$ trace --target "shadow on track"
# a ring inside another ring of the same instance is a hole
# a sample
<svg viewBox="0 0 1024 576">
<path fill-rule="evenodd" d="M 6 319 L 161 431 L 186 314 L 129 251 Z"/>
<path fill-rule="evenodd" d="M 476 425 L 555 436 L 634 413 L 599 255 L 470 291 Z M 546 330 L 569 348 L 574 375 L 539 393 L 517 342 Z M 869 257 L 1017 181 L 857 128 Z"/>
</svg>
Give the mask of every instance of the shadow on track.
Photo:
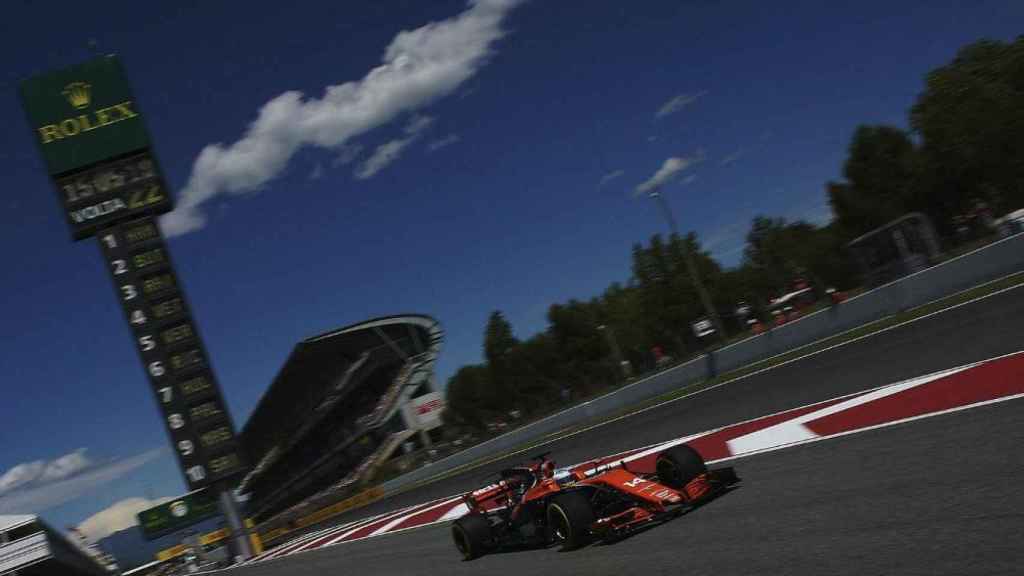
<svg viewBox="0 0 1024 576">
<path fill-rule="evenodd" d="M 630 539 L 640 534 L 659 527 L 690 514 L 716 501 L 732 491 L 739 489 L 741 485 L 726 486 L 711 498 L 682 511 L 677 515 L 658 523 L 650 524 L 624 534 L 608 538 L 601 539 L 591 544 L 572 550 L 562 550 L 557 543 L 541 544 L 523 544 L 507 546 L 488 553 L 487 556 L 518 555 L 525 553 L 555 548 L 558 553 L 571 553 L 591 547 L 600 547 L 613 546 Z M 473 560 L 462 560 L 467 563 Z"/>
</svg>

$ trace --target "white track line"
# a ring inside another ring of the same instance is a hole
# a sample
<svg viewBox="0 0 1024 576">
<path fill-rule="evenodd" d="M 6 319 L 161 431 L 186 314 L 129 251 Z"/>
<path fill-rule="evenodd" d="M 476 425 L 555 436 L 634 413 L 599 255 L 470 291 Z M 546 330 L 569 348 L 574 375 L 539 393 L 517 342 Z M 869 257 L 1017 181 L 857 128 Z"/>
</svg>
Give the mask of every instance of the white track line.
<svg viewBox="0 0 1024 576">
<path fill-rule="evenodd" d="M 263 560 L 267 560 L 288 555 L 300 549 L 311 542 L 357 525 L 361 527 L 394 513 L 394 511 L 377 515 L 342 524 L 329 527 L 293 540 L 285 544 L 276 547 L 270 555 L 265 557 Z M 408 508 L 404 508 L 399 511 L 404 511 Z"/>
<path fill-rule="evenodd" d="M 828 435 L 800 441 L 789 444 L 771 447 L 707 462 L 710 464 L 731 461 L 793 447 L 880 429 L 920 420 L 949 414 L 985 406 L 1024 398 L 1023 393 L 982 401 L 934 412 L 914 416 L 892 421 Z"/>
<path fill-rule="evenodd" d="M 1019 288 L 1024 285 L 1016 285 L 952 306 L 831 346 L 729 380 L 688 394 L 628 413 L 568 434 L 544 440 L 545 444 L 569 438 L 614 422 L 635 416 L 654 409 L 787 365 L 909 324 Z M 702 433 L 643 447 L 641 452 L 623 460 L 631 461 L 674 445 L 730 427 L 743 424 L 819 404 L 875 391 L 908 382 L 902 381 L 848 394 L 838 397 L 793 408 L 731 424 Z M 823 440 L 962 410 L 1002 401 L 1018 398 L 1020 394 L 904 419 L 864 428 L 745 453 L 713 461 L 709 463 L 722 462 L 780 449 L 795 445 Z M 994 357 L 977 362 L 911 379 L 911 381 L 945 372 L 961 370 L 1024 352 L 1019 351 Z M 392 532 L 396 533 L 411 529 L 429 526 L 453 519 L 452 514 L 459 507 L 455 507 L 438 521 Z M 338 537 L 321 546 L 333 545 L 357 530 L 349 530 Z M 536 446 L 510 453 L 506 457 L 513 456 L 531 449 Z M 301 547 L 287 554 L 304 551 L 305 547 Z M 371 519 L 376 520 L 388 514 L 382 514 Z M 268 556 L 264 559 L 270 559 L 278 556 Z"/>
<path fill-rule="evenodd" d="M 386 532 L 395 526 L 414 516 L 431 511 L 446 505 L 452 504 L 461 499 L 457 496 L 435 505 L 397 518 L 388 522 L 368 535 L 369 536 L 375 536 Z"/>
<path fill-rule="evenodd" d="M 466 514 L 469 510 L 468 506 L 464 503 L 461 503 L 450 510 L 441 517 L 438 521 L 443 522 L 456 519 Z"/>
<path fill-rule="evenodd" d="M 797 446 L 804 445 L 893 426 L 914 421 L 957 412 L 1016 399 L 1024 398 L 1024 393 L 988 400 L 931 413 L 843 432 L 801 441 L 790 444 L 768 448 L 753 452 L 749 452 L 707 462 L 708 465 L 733 461 L 753 456 Z M 448 522 L 457 518 L 448 517 L 435 521 L 390 532 L 387 534 L 398 534 L 406 531 L 429 527 Z M 337 543 L 339 544 L 354 542 L 368 538 L 373 536 L 367 536 L 354 540 Z"/>
<path fill-rule="evenodd" d="M 396 512 L 386 514 L 369 519 L 365 519 L 354 523 L 336 527 L 319 538 L 307 542 L 300 546 L 294 548 L 285 555 L 289 555 L 322 547 L 328 545 L 336 540 L 336 534 L 342 533 L 342 536 L 359 530 L 364 528 L 368 525 L 383 519 L 388 519 L 395 516 L 403 514 L 416 506 L 403 508 Z M 309 547 L 317 540 L 321 540 L 326 538 L 332 538 L 317 546 Z"/>
<path fill-rule="evenodd" d="M 888 386 L 791 419 L 752 432 L 733 439 L 726 442 L 729 452 L 734 455 L 750 452 L 756 452 L 764 448 L 793 444 L 820 437 L 804 425 L 809 422 L 834 414 L 843 412 L 852 408 L 909 390 L 970 369 L 973 365 L 966 365 Z"/>
<path fill-rule="evenodd" d="M 894 387 L 907 389 L 993 361 L 1024 353 L 1024 350 L 1003 355 L 914 378 L 790 409 L 732 424 L 704 432 L 651 445 L 641 452 L 622 459 L 627 462 L 652 454 L 671 446 L 679 444 L 732 427 L 812 406 L 855 396 L 860 396 Z M 829 435 L 811 438 L 771 447 L 755 450 L 707 462 L 711 464 L 732 461 L 760 454 L 849 435 L 866 432 L 910 422 L 961 411 L 1024 397 L 1023 393 L 1004 397 L 982 401 L 966 405 L 892 421 Z M 451 513 L 460 508 L 458 506 L 437 521 L 390 532 L 392 534 L 414 529 L 437 525 L 458 518 Z M 352 541 L 357 541 L 374 535 L 369 535 Z M 820 412 L 815 417 L 821 417 Z"/>
</svg>

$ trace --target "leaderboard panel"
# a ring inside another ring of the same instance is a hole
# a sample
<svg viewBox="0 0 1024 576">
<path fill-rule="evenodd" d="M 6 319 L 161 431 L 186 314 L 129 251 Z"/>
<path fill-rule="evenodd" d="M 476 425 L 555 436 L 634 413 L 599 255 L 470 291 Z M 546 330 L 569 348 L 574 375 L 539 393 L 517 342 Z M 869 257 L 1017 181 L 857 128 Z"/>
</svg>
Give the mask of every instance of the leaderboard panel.
<svg viewBox="0 0 1024 576">
<path fill-rule="evenodd" d="M 87 238 L 118 221 L 161 214 L 171 210 L 171 199 L 156 161 L 149 149 L 131 153 L 117 159 L 103 162 L 74 172 L 55 176 L 55 182 L 73 238 L 77 240 Z"/>
<path fill-rule="evenodd" d="M 233 426 L 211 368 L 208 356 L 189 309 L 158 226 L 153 218 L 143 218 L 102 230 L 97 235 L 109 270 L 149 381 L 152 393 L 161 411 L 164 423 L 190 490 L 195 490 L 232 477 L 245 470 Z"/>
</svg>

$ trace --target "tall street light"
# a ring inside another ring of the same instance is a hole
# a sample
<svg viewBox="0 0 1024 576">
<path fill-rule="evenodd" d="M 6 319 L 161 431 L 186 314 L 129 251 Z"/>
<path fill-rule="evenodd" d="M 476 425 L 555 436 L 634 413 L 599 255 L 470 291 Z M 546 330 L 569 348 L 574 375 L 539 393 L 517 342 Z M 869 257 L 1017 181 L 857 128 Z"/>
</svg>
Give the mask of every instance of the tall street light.
<svg viewBox="0 0 1024 576">
<path fill-rule="evenodd" d="M 631 364 L 624 359 L 613 331 L 609 326 L 602 324 L 597 326 L 597 330 L 603 333 L 606 338 L 613 355 L 613 357 L 624 377 L 628 379 L 631 375 Z"/>
<path fill-rule="evenodd" d="M 693 259 L 692 251 L 683 237 L 679 234 L 677 224 L 668 204 L 660 191 L 660 186 L 655 186 L 647 194 L 658 203 L 664 214 L 672 234 L 684 242 L 683 252 L 685 262 L 690 276 L 707 315 L 711 320 L 715 328 L 719 340 L 724 342 L 725 336 L 724 329 L 720 319 L 712 304 L 709 296 L 701 280 Z"/>
</svg>

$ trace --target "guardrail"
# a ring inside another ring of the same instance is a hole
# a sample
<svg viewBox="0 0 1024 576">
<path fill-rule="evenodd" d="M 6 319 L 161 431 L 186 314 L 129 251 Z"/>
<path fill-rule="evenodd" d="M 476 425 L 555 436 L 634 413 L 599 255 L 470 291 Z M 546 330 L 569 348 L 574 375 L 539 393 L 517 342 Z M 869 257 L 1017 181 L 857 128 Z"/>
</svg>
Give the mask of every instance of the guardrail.
<svg viewBox="0 0 1024 576">
<path fill-rule="evenodd" d="M 773 356 L 910 308 L 924 304 L 987 281 L 1024 269 L 1024 234 L 1018 234 L 861 294 L 832 308 L 828 308 L 715 351 L 715 363 L 718 372 L 726 372 L 765 358 Z M 383 483 L 380 488 L 390 493 L 484 458 L 541 438 L 552 433 L 622 409 L 628 406 L 709 377 L 707 356 L 697 358 L 477 445 Z"/>
</svg>

